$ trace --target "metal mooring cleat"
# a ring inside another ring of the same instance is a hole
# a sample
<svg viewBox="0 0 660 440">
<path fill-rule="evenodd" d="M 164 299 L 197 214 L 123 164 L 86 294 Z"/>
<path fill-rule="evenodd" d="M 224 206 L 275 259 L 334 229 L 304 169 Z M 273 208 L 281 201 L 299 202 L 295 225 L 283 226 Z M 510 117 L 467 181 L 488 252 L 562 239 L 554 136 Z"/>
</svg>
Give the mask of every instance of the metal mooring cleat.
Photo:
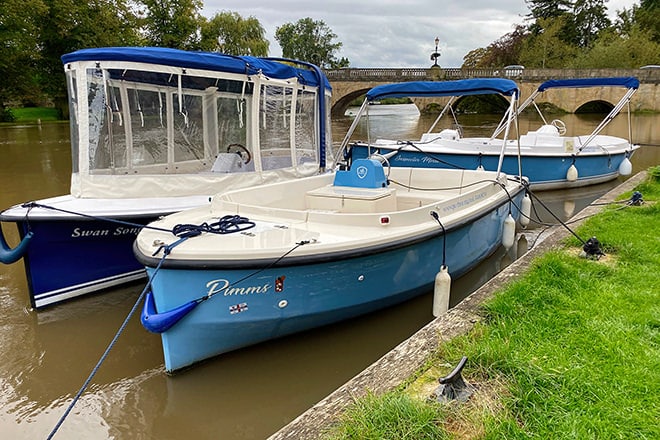
<svg viewBox="0 0 660 440">
<path fill-rule="evenodd" d="M 600 242 L 598 241 L 596 237 L 591 237 L 593 238 L 588 239 L 586 243 L 584 244 L 583 248 L 586 258 L 596 259 L 597 261 L 601 257 L 605 255 L 600 246 Z"/>
<path fill-rule="evenodd" d="M 465 365 L 468 357 L 463 356 L 461 360 L 454 370 L 447 376 L 438 379 L 440 386 L 436 389 L 435 393 L 438 402 L 447 402 L 453 400 L 464 402 L 471 396 L 474 391 L 474 387 L 466 383 L 462 377 L 461 372 Z"/>
</svg>

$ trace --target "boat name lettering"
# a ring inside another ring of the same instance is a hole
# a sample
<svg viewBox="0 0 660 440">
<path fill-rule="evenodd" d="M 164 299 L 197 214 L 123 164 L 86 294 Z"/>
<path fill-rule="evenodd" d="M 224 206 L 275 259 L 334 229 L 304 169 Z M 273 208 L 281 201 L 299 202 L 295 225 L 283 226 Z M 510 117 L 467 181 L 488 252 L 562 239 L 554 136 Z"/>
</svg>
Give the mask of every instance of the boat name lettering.
<svg viewBox="0 0 660 440">
<path fill-rule="evenodd" d="M 137 235 L 140 231 L 142 227 L 126 227 L 120 226 L 113 230 L 106 229 L 86 229 L 77 227 L 72 230 L 71 236 L 72 238 L 87 237 L 97 237 L 108 236 Z"/>
<path fill-rule="evenodd" d="M 106 236 L 110 235 L 110 231 L 106 229 L 90 229 L 76 228 L 72 231 L 71 238 L 85 237 L 89 237 Z"/>
<path fill-rule="evenodd" d="M 206 286 L 208 290 L 208 295 L 214 295 L 221 292 L 225 296 L 234 296 L 255 294 L 268 293 L 271 287 L 270 283 L 266 283 L 260 286 L 234 287 L 230 287 L 230 282 L 225 279 L 218 279 L 207 282 Z"/>
<path fill-rule="evenodd" d="M 484 191 L 474 195 L 468 198 L 461 200 L 457 201 L 457 202 L 443 208 L 444 212 L 452 211 L 456 209 L 473 203 L 486 197 L 487 193 Z"/>
<path fill-rule="evenodd" d="M 140 232 L 142 228 L 140 227 L 121 227 L 121 226 L 116 228 L 113 235 L 117 236 L 122 235 L 136 235 Z"/>
<path fill-rule="evenodd" d="M 432 161 L 431 159 L 426 159 L 428 158 L 424 157 L 420 160 L 420 158 L 416 156 L 397 156 L 390 161 L 392 162 L 398 163 L 401 162 L 410 162 L 417 163 L 421 162 Z"/>
</svg>

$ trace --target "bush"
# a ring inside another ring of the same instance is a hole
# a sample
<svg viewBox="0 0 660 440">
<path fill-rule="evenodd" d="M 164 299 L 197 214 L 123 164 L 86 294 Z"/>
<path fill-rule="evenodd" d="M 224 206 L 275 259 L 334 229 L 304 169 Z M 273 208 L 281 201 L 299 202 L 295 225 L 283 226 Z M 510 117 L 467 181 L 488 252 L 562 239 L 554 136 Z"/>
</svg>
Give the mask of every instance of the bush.
<svg viewBox="0 0 660 440">
<path fill-rule="evenodd" d="M 13 112 L 10 108 L 6 107 L 4 107 L 0 113 L 0 122 L 15 122 L 16 118 Z"/>
</svg>

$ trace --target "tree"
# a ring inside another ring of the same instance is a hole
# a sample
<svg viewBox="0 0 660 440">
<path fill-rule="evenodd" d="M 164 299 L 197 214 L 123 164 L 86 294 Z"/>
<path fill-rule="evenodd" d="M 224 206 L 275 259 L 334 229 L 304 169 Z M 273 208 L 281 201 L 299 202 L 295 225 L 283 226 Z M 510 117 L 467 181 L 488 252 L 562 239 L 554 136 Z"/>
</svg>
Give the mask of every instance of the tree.
<svg viewBox="0 0 660 440">
<path fill-rule="evenodd" d="M 504 35 L 484 49 L 485 48 L 476 49 L 470 52 L 464 59 L 464 67 L 479 68 L 494 68 L 512 64 L 519 64 L 519 56 L 521 47 L 527 35 L 527 31 L 525 27 L 521 25 L 516 25 L 513 31 Z"/>
<path fill-rule="evenodd" d="M 635 21 L 639 24 L 640 29 L 649 31 L 651 33 L 651 37 L 655 42 L 660 43 L 660 0 L 641 0 L 639 8 L 634 9 Z"/>
<path fill-rule="evenodd" d="M 569 15 L 546 19 L 540 19 L 536 22 L 540 30 L 537 34 L 530 33 L 524 40 L 520 50 L 519 59 L 520 63 L 530 68 L 562 68 L 575 57 L 578 51 L 577 47 L 571 44 L 567 44 L 563 41 L 566 22 L 569 21 Z"/>
<path fill-rule="evenodd" d="M 537 23 L 539 20 L 546 19 L 551 19 L 560 17 L 570 13 L 572 4 L 572 0 L 524 0 L 531 13 L 527 15 L 527 19 L 533 19 L 533 23 L 529 26 L 531 33 L 537 33 L 540 29 Z"/>
<path fill-rule="evenodd" d="M 643 65 L 656 64 L 660 53 L 660 42 L 654 41 L 651 32 L 635 25 L 623 39 L 613 28 L 602 32 L 589 51 L 581 51 L 563 67 L 578 68 L 638 68 Z"/>
<path fill-rule="evenodd" d="M 283 57 L 288 58 L 297 59 L 315 64 L 322 68 L 334 68 L 347 67 L 350 61 L 344 57 L 339 60 L 336 59 L 335 54 L 342 46 L 342 42 L 332 42 L 338 36 L 333 33 L 329 27 L 321 20 L 315 21 L 310 18 L 303 18 L 294 23 L 287 23 L 277 28 L 275 33 L 275 37 L 278 41 L 282 49 Z"/>
<path fill-rule="evenodd" d="M 607 16 L 607 9 L 603 0 L 576 0 L 574 5 L 572 25 L 567 29 L 572 29 L 575 34 L 574 39 L 574 43 L 580 48 L 590 47 L 597 38 L 600 31 L 610 26 L 611 22 Z"/>
<path fill-rule="evenodd" d="M 473 50 L 472 50 L 467 54 L 463 57 L 463 61 L 462 68 L 471 69 L 477 68 L 481 67 L 481 62 L 486 56 L 489 51 L 485 48 L 478 48 Z"/>
<path fill-rule="evenodd" d="M 265 31 L 257 19 L 252 16 L 245 19 L 235 12 L 222 12 L 203 22 L 201 28 L 201 34 L 200 49 L 208 51 L 217 51 L 232 55 L 268 56 L 269 43 L 265 38 Z"/>
<path fill-rule="evenodd" d="M 40 41 L 42 62 L 40 64 L 40 82 L 44 91 L 55 101 L 56 105 L 62 112 L 66 112 L 66 92 L 61 55 L 83 48 L 126 45 L 135 45 L 140 41 L 137 31 L 136 17 L 128 4 L 130 0 L 89 0 L 85 2 L 79 2 L 75 0 L 43 0 L 47 8 L 40 25 Z"/>
<path fill-rule="evenodd" d="M 0 63 L 0 108 L 2 109 L 1 120 L 9 101 L 38 95 L 37 72 L 37 67 L 39 59 L 39 26 L 47 9 L 42 0 L 3 0 L 0 4 Z M 29 10 L 29 15 L 25 12 Z"/>
<path fill-rule="evenodd" d="M 150 46 L 190 49 L 199 49 L 199 37 L 198 32 L 204 20 L 200 13 L 203 4 L 201 0 L 137 0 L 138 5 L 138 13 L 141 19 L 141 30 L 145 37 L 145 43 Z"/>
</svg>

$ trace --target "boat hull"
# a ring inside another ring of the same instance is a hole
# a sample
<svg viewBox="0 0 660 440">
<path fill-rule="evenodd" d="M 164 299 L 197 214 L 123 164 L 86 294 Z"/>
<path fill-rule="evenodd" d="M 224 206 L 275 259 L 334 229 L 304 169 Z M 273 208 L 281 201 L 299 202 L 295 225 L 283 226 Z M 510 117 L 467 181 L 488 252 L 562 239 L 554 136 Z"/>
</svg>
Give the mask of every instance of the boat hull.
<svg viewBox="0 0 660 440">
<path fill-rule="evenodd" d="M 509 175 L 519 175 L 522 168 L 522 175 L 528 178 L 530 187 L 535 190 L 546 190 L 572 188 L 597 184 L 616 179 L 619 175 L 619 167 L 624 159 L 631 156 L 630 152 L 623 151 L 613 154 L 588 154 L 576 156 L 567 155 L 520 155 L 520 167 L 517 153 L 508 153 L 503 156 L 502 171 Z M 452 169 L 476 169 L 481 165 L 485 170 L 496 171 L 499 163 L 499 153 L 486 154 L 477 152 L 465 153 L 399 150 L 397 154 L 388 159 L 391 166 L 404 167 L 426 167 Z M 351 148 L 350 156 L 352 160 L 368 157 L 369 152 L 379 151 L 382 155 L 392 151 L 398 147 L 390 148 L 384 146 L 368 147 L 363 144 L 353 144 Z M 568 169 L 574 164 L 579 174 L 577 180 L 571 182 L 567 178 Z"/>
<path fill-rule="evenodd" d="M 38 309 L 83 295 L 144 278 L 145 274 L 143 265 L 139 264 L 132 253 L 132 244 L 141 227 L 98 220 L 86 220 L 79 217 L 68 219 L 34 219 L 16 222 L 21 240 L 30 230 L 33 234 L 24 258 L 24 262 L 31 306 Z M 135 218 L 118 218 L 114 220 L 131 222 L 137 225 L 145 225 L 154 220 L 159 216 L 147 216 Z"/>
<path fill-rule="evenodd" d="M 272 339 L 347 319 L 400 303 L 420 294 L 430 291 L 443 260 L 443 235 L 436 235 L 422 241 L 414 240 L 409 244 L 392 248 L 384 246 L 370 254 L 311 264 L 279 265 L 262 269 L 213 269 L 191 262 L 188 266 L 162 267 L 157 272 L 152 265 L 146 269 L 152 279 L 152 290 L 157 310 L 162 312 L 174 309 L 188 302 L 210 294 L 210 298 L 202 302 L 172 327 L 161 334 L 166 371 L 171 373 L 213 356 Z M 495 251 L 501 245 L 504 220 L 509 212 L 510 206 L 507 199 L 498 208 L 446 231 L 446 263 L 453 278 L 462 275 Z M 522 196 L 521 192 L 511 195 L 515 198 L 514 217 Z M 244 282 L 227 287 L 243 277 Z"/>
</svg>

